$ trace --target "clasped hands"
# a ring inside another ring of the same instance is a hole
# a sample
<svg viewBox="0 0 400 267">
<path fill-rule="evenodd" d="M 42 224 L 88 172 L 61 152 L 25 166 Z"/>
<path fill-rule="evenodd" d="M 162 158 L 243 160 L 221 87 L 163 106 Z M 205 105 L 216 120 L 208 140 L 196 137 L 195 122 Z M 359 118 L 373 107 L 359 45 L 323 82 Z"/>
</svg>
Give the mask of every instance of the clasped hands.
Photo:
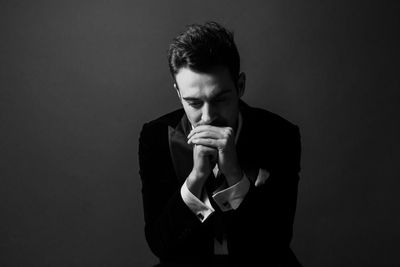
<svg viewBox="0 0 400 267">
<path fill-rule="evenodd" d="M 219 169 L 225 176 L 230 186 L 240 181 L 243 175 L 243 173 L 238 162 L 235 143 L 235 135 L 234 130 L 230 127 L 219 127 L 208 125 L 201 125 L 193 129 L 188 136 L 188 144 L 193 144 L 194 146 L 193 152 L 194 162 L 193 170 L 201 177 L 207 178 L 216 163 L 218 164 Z"/>
</svg>

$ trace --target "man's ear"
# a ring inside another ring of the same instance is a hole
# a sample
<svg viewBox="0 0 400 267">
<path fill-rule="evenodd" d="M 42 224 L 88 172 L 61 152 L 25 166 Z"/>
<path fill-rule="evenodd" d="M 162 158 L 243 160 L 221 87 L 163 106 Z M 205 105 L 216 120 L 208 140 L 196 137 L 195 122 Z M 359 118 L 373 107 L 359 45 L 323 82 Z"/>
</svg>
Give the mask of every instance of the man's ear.
<svg viewBox="0 0 400 267">
<path fill-rule="evenodd" d="M 239 75 L 237 82 L 238 91 L 238 95 L 240 99 L 243 95 L 245 90 L 246 76 L 244 72 L 240 72 Z"/>
<path fill-rule="evenodd" d="M 179 89 L 176 83 L 174 83 L 174 87 L 178 95 L 179 99 L 181 99 L 181 97 Z"/>
</svg>

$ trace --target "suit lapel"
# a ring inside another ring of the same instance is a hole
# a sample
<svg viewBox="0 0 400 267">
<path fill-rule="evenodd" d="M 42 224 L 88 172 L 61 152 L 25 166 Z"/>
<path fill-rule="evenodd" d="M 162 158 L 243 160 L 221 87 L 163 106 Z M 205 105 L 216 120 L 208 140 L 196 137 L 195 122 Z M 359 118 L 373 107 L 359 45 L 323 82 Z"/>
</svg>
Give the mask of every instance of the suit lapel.
<svg viewBox="0 0 400 267">
<path fill-rule="evenodd" d="M 191 126 L 185 114 L 175 128 L 168 126 L 168 136 L 170 152 L 175 171 L 179 182 L 183 182 L 191 172 L 193 165 L 193 149 L 191 145 L 187 144 L 187 135 L 189 134 Z"/>
<path fill-rule="evenodd" d="M 240 166 L 250 181 L 254 182 L 257 177 L 260 166 L 260 158 L 258 154 L 259 145 L 257 142 L 261 141 L 254 137 L 257 129 L 252 116 L 251 111 L 249 106 L 242 101 L 240 101 L 240 110 L 243 118 L 242 127 L 238 140 L 236 149 Z"/>
</svg>

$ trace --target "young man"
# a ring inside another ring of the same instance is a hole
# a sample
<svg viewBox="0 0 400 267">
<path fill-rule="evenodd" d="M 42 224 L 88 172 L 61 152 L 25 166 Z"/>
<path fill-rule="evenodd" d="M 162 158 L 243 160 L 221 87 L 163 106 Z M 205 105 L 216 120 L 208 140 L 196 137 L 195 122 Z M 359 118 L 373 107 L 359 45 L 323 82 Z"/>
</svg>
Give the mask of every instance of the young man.
<svg viewBox="0 0 400 267">
<path fill-rule="evenodd" d="M 139 158 L 145 221 L 145 233 L 147 241 L 154 254 L 158 256 L 162 264 L 179 263 L 189 266 L 193 264 L 232 266 L 300 266 L 290 247 L 296 204 L 300 165 L 300 139 L 298 127 L 268 111 L 248 106 L 241 99 L 245 89 L 245 74 L 240 71 L 240 58 L 232 33 L 214 22 L 201 25 L 191 25 L 181 34 L 175 38 L 169 49 L 169 65 L 175 89 L 183 108 L 165 115 L 144 125 L 139 139 Z"/>
</svg>

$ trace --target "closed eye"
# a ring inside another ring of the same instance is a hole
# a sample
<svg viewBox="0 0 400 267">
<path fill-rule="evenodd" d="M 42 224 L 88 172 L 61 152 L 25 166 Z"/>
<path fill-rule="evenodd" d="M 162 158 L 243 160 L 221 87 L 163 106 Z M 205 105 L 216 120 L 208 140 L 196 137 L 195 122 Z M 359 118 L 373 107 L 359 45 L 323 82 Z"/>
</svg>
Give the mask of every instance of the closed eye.
<svg viewBox="0 0 400 267">
<path fill-rule="evenodd" d="M 195 102 L 191 101 L 193 102 L 187 102 L 190 106 L 194 108 L 198 108 L 201 107 L 202 103 L 200 102 Z"/>
</svg>

